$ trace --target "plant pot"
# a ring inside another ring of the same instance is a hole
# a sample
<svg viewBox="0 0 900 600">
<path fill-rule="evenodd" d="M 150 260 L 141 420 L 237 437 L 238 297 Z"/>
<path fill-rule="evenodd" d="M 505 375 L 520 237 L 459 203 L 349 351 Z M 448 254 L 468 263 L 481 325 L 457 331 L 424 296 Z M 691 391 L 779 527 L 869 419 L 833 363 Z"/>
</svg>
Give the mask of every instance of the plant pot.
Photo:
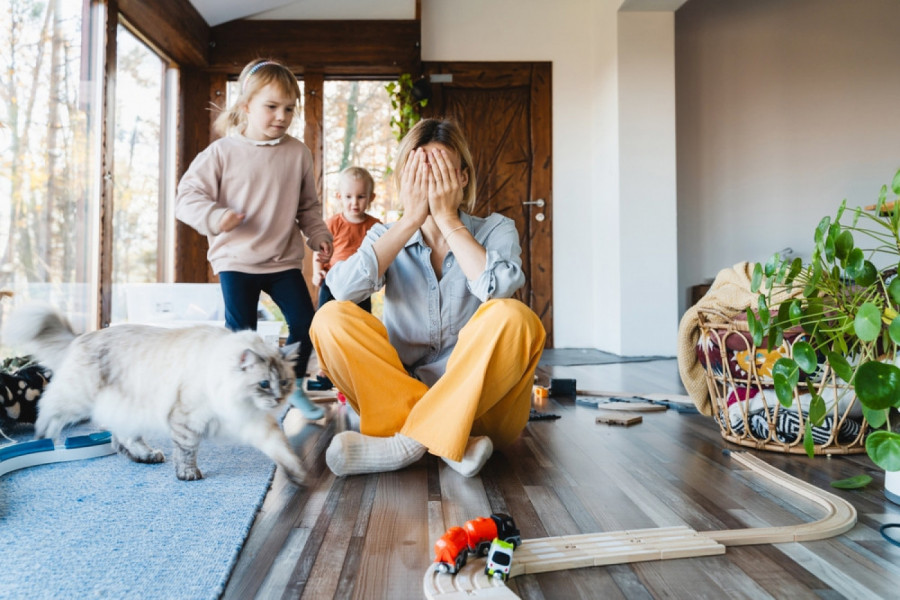
<svg viewBox="0 0 900 600">
<path fill-rule="evenodd" d="M 900 504 L 900 471 L 886 471 L 884 480 L 885 484 L 885 496 L 891 501 L 897 504 Z"/>
</svg>

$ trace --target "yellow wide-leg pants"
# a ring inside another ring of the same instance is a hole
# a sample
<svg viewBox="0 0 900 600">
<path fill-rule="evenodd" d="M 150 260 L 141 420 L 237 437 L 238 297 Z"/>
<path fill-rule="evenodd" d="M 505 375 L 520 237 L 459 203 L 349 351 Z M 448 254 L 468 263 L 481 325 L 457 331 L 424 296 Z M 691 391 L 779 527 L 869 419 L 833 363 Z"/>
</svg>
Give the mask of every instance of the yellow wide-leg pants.
<svg viewBox="0 0 900 600">
<path fill-rule="evenodd" d="M 533 377 L 545 342 L 545 331 L 538 316 L 521 302 L 511 299 L 494 299 L 483 303 L 460 332 L 443 376 L 430 388 L 407 373 L 380 320 L 351 302 L 329 301 L 317 311 L 313 320 L 311 336 L 323 370 L 360 416 L 361 434 L 386 438 L 398 432 L 425 445 L 430 453 L 456 461 L 462 459 L 470 435 L 488 435 L 496 447 L 501 448 L 516 440 L 526 425 L 530 412 Z"/>
</svg>

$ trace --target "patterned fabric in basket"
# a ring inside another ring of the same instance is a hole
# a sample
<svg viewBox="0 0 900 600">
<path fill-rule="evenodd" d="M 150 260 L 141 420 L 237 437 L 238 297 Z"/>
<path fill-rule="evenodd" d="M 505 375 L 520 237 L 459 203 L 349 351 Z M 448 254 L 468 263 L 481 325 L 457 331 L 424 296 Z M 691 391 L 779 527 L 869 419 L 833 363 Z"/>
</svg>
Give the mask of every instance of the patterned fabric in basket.
<svg viewBox="0 0 900 600">
<path fill-rule="evenodd" d="M 748 331 L 724 328 L 707 330 L 701 330 L 696 349 L 697 357 L 700 364 L 717 376 L 729 376 L 738 381 L 749 381 L 752 366 L 754 365 L 761 385 L 773 386 L 772 370 L 778 359 L 790 356 L 790 349 L 792 344 L 807 338 L 800 328 L 788 330 L 781 345 L 768 350 L 765 337 L 760 347 L 754 347 L 752 336 Z M 801 380 L 818 380 L 823 368 L 824 358 L 820 357 L 819 369 L 811 377 L 801 372 Z M 746 321 L 746 315 L 740 315 L 734 318 L 735 322 Z M 724 341 L 724 358 L 721 348 Z"/>
<path fill-rule="evenodd" d="M 777 415 L 773 415 L 773 409 L 767 408 L 748 415 L 747 423 L 754 438 L 761 440 L 769 439 L 770 429 L 770 423 L 774 422 L 775 428 L 773 437 L 776 441 L 784 443 L 794 443 L 802 433 L 799 417 L 795 411 L 781 409 Z M 829 443 L 834 428 L 835 420 L 833 416 L 827 416 L 821 426 L 813 426 L 811 430 L 814 443 L 819 445 Z M 859 435 L 861 423 L 853 419 L 847 418 L 842 423 L 836 439 L 840 443 L 850 443 Z M 734 432 L 741 435 L 745 433 L 744 421 L 739 415 L 736 419 L 731 415 L 731 425 Z M 804 420 L 809 416 L 804 412 Z"/>
</svg>

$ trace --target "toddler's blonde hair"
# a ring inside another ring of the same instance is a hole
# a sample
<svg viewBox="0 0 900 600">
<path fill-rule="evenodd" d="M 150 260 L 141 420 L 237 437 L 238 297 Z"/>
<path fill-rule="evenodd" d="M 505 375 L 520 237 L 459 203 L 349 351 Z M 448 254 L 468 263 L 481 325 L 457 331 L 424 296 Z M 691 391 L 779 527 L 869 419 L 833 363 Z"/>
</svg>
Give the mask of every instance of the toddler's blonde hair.
<svg viewBox="0 0 900 600">
<path fill-rule="evenodd" d="M 371 197 L 374 190 L 375 183 L 373 178 L 369 171 L 364 168 L 356 166 L 350 166 L 343 169 L 339 175 L 339 185 L 346 178 L 351 178 L 355 180 L 361 180 L 364 182 L 367 196 Z"/>
<path fill-rule="evenodd" d="M 301 97 L 299 85 L 295 76 L 286 66 L 270 59 L 258 59 L 246 64 L 238 80 L 240 91 L 238 98 L 232 103 L 231 107 L 221 112 L 214 122 L 214 130 L 221 135 L 227 135 L 234 132 L 243 132 L 247 123 L 247 117 L 245 109 L 252 97 L 261 89 L 270 84 L 275 84 L 285 95 L 294 97 L 298 110 Z"/>
</svg>

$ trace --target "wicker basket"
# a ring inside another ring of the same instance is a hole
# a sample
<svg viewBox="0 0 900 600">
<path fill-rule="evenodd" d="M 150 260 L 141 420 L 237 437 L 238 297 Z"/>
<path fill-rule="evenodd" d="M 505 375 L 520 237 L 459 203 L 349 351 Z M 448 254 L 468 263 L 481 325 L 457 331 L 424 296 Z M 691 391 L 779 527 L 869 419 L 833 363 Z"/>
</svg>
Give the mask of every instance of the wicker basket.
<svg viewBox="0 0 900 600">
<path fill-rule="evenodd" d="M 775 394 L 769 370 L 779 356 L 792 357 L 792 343 L 804 338 L 801 330 L 786 332 L 783 344 L 769 353 L 765 339 L 760 349 L 755 346 L 743 315 L 732 318 L 716 311 L 700 309 L 698 315 L 701 335 L 697 350 L 698 358 L 704 367 L 714 415 L 724 439 L 733 443 L 758 449 L 788 453 L 805 454 L 803 438 L 807 417 L 804 411 L 792 407 L 808 405 L 810 387 L 825 400 L 828 410 L 825 427 L 814 428 L 816 442 L 814 454 L 849 454 L 865 452 L 865 438 L 868 427 L 861 414 L 861 406 L 851 387 L 837 378 L 826 364 L 806 381 L 801 381 L 794 393 L 794 402 L 791 409 L 783 408 Z M 788 422 L 791 432 L 786 434 Z"/>
</svg>

